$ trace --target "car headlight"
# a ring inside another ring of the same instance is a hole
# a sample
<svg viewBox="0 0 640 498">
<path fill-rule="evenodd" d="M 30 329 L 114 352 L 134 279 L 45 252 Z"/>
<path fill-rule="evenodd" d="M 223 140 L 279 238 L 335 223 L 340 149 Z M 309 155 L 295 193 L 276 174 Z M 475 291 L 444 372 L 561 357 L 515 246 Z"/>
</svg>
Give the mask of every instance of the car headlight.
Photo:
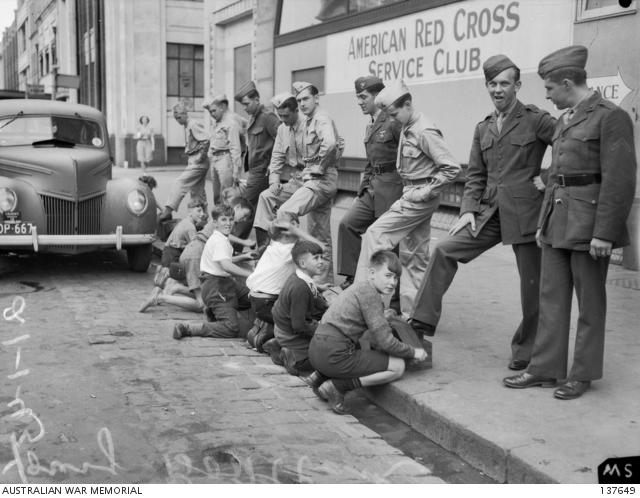
<svg viewBox="0 0 640 498">
<path fill-rule="evenodd" d="M 130 191 L 127 197 L 127 207 L 132 213 L 136 215 L 140 215 L 145 212 L 148 206 L 148 199 L 145 193 L 140 190 L 137 189 Z"/>
<path fill-rule="evenodd" d="M 17 196 L 15 192 L 11 189 L 2 187 L 4 188 L 0 188 L 0 212 L 4 212 L 11 211 L 15 210 L 17 203 Z"/>
</svg>

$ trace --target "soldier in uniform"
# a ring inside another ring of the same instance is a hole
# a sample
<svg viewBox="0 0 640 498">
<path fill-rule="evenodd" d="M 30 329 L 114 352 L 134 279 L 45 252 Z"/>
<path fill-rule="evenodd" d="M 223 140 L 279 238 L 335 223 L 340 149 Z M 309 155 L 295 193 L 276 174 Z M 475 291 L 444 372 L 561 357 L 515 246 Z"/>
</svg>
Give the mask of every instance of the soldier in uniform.
<svg viewBox="0 0 640 498">
<path fill-rule="evenodd" d="M 366 76 L 355 79 L 355 89 L 357 101 L 363 113 L 370 116 L 370 122 L 367 126 L 364 141 L 367 159 L 363 178 L 354 203 L 341 220 L 338 230 L 338 246 L 337 273 L 346 277 L 342 287 L 346 289 L 353 281 L 360 250 L 362 233 L 380 216 L 401 196 L 403 187 L 402 180 L 396 169 L 397 150 L 402 124 L 390 118 L 375 105 L 375 98 L 384 87 L 382 80 L 374 76 Z"/>
<path fill-rule="evenodd" d="M 245 197 L 251 204 L 255 211 L 260 193 L 268 187 L 267 169 L 269 164 L 279 122 L 277 116 L 265 108 L 260 101 L 260 96 L 253 81 L 244 84 L 234 98 L 239 102 L 250 117 L 247 129 L 248 152 L 247 157 L 248 173 Z"/>
<path fill-rule="evenodd" d="M 172 212 L 178 209 L 181 202 L 188 191 L 192 200 L 199 200 L 205 207 L 205 213 L 207 202 L 205 188 L 206 177 L 209 166 L 207 158 L 207 152 L 209 145 L 209 137 L 201 123 L 190 118 L 187 109 L 183 103 L 174 105 L 173 112 L 175 120 L 185 128 L 185 152 L 188 157 L 188 163 L 186 168 L 176 180 L 163 210 L 158 219 L 159 222 L 166 221 L 172 218 Z"/>
<path fill-rule="evenodd" d="M 411 323 L 418 333 L 432 336 L 441 314 L 442 299 L 457 271 L 459 262 L 467 263 L 500 242 L 512 245 L 520 277 L 521 304 L 523 317 L 512 339 L 512 359 L 508 368 L 522 371 L 529 362 L 538 324 L 538 304 L 540 261 L 540 251 L 535 242 L 536 225 L 542 201 L 544 188 L 539 177 L 542 160 L 555 128 L 555 119 L 535 106 L 522 104 L 516 96 L 521 86 L 519 69 L 506 55 L 494 55 L 483 64 L 487 90 L 496 110 L 476 126 L 472 146 L 459 219 L 449 232 L 449 236 L 437 244 L 433 251 L 425 277 L 416 297 Z"/>
<path fill-rule="evenodd" d="M 513 388 L 525 388 L 535 386 L 550 387 L 555 385 L 557 379 L 567 379 L 553 392 L 556 398 L 565 400 L 578 398 L 590 387 L 591 381 L 602 378 L 606 308 L 606 278 L 612 249 L 629 244 L 626 222 L 635 194 L 636 162 L 632 121 L 626 112 L 587 87 L 585 68 L 588 52 L 584 46 L 571 46 L 556 51 L 541 60 L 538 71 L 544 82 L 547 97 L 560 109 L 568 109 L 559 120 L 553 137 L 552 160 L 548 183 L 538 223 L 537 239 L 542 248 L 539 327 L 530 364 L 525 372 L 504 379 L 505 386 Z M 574 287 L 579 308 L 573 363 L 567 375 L 572 294 Z"/>
<path fill-rule="evenodd" d="M 221 191 L 238 183 L 242 172 L 242 163 L 241 130 L 236 119 L 232 115 L 228 108 L 228 100 L 226 95 L 219 95 L 205 101 L 203 107 L 208 110 L 215 123 L 212 129 L 208 155 L 211 171 L 215 204 L 219 204 Z"/>
<path fill-rule="evenodd" d="M 432 122 L 414 108 L 411 95 L 404 82 L 398 80 L 385 87 L 376 97 L 375 102 L 378 107 L 403 125 L 397 159 L 397 169 L 404 184 L 402 197 L 393 203 L 391 207 L 367 229 L 364 234 L 354 282 L 365 281 L 370 258 L 377 251 L 391 250 L 401 241 L 405 241 L 410 256 L 403 261 L 404 272 L 400 281 L 409 280 L 410 286 L 404 287 L 416 289 L 424 274 L 428 257 L 431 216 L 438 207 L 440 190 L 455 179 L 460 170 L 460 165 L 453 157 L 440 132 Z M 401 306 L 403 313 L 411 311 L 415 292 L 405 293 L 401 290 Z"/>
</svg>

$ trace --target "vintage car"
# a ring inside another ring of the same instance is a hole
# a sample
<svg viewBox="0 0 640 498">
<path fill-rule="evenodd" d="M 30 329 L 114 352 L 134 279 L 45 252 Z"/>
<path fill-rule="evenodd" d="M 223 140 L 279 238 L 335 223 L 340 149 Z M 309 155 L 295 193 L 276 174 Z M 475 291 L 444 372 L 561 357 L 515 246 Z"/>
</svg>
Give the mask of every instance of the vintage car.
<svg viewBox="0 0 640 498">
<path fill-rule="evenodd" d="M 38 100 L 0 100 L 0 252 L 20 252 L 29 251 L 74 254 L 106 248 L 126 249 L 129 266 L 134 271 L 146 271 L 151 259 L 156 227 L 156 200 L 147 185 L 130 178 L 112 179 L 112 156 L 104 115 L 90 106 L 69 103 Z"/>
</svg>

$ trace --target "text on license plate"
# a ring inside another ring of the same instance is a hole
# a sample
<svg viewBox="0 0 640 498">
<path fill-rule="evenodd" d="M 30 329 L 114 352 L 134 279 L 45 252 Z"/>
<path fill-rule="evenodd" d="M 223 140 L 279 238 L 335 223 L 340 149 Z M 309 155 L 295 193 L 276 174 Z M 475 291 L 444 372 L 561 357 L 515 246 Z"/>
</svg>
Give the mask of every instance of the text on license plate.
<svg viewBox="0 0 640 498">
<path fill-rule="evenodd" d="M 32 232 L 33 224 L 28 222 L 0 222 L 0 236 L 5 235 L 30 235 Z"/>
</svg>

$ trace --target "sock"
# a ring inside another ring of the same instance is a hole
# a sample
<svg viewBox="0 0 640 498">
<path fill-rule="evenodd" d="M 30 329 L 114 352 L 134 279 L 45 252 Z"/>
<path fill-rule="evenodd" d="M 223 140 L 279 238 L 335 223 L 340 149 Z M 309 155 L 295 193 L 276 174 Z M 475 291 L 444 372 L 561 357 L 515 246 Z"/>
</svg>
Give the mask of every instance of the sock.
<svg viewBox="0 0 640 498">
<path fill-rule="evenodd" d="M 358 389 L 356 388 L 362 387 L 361 383 L 359 378 L 341 379 L 337 379 L 333 378 L 332 382 L 338 391 L 343 394 L 351 390 Z"/>
</svg>

